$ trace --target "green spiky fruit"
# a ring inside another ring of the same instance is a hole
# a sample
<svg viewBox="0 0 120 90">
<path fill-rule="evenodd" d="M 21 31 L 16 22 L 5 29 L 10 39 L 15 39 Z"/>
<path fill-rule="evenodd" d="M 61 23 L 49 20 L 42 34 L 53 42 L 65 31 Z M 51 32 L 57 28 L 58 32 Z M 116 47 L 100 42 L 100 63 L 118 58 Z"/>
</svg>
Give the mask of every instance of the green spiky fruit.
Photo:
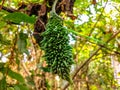
<svg viewBox="0 0 120 90">
<path fill-rule="evenodd" d="M 53 74 L 58 74 L 61 78 L 70 82 L 71 81 L 70 76 L 70 70 L 71 66 L 73 63 L 72 52 L 72 48 L 69 44 L 69 38 L 68 34 L 69 34 L 68 30 L 63 26 L 63 21 L 59 16 L 52 12 L 51 15 L 50 19 L 49 19 L 47 24 L 46 25 L 46 31 L 42 33 L 43 39 L 41 42 L 41 48 L 45 51 L 45 55 L 44 56 L 47 63 L 47 66 Z"/>
</svg>

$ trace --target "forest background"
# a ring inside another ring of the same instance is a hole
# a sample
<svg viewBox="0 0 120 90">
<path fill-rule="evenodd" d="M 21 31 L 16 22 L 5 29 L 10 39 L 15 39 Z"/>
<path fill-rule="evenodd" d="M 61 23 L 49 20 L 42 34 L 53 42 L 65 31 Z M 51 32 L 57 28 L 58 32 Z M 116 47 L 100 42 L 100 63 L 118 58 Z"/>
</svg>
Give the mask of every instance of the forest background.
<svg viewBox="0 0 120 90">
<path fill-rule="evenodd" d="M 69 32 L 70 43 L 69 44 L 73 47 L 72 51 L 74 62 L 71 68 L 71 77 L 73 81 L 72 85 L 58 76 L 47 71 L 46 67 L 47 65 L 44 57 L 43 59 L 44 52 L 40 46 L 40 42 L 43 38 L 39 35 L 45 31 L 45 27 L 47 22 L 50 17 L 50 12 L 53 4 L 55 0 L 0 0 L 0 90 L 67 90 L 116 90 L 120 90 L 119 83 L 119 78 L 116 78 L 120 73 L 116 72 L 115 65 L 116 61 L 119 66 L 120 58 L 120 0 L 58 0 L 57 4 L 55 8 L 57 14 L 64 20 L 63 25 Z"/>
</svg>

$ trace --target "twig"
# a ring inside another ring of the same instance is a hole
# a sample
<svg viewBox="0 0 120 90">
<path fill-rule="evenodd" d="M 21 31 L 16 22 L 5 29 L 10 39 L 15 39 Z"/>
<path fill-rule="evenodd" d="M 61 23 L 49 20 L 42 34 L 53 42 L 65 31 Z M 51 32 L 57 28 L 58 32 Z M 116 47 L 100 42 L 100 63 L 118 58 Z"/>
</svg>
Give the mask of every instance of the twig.
<svg viewBox="0 0 120 90">
<path fill-rule="evenodd" d="M 101 46 L 90 56 L 87 60 L 86 59 L 84 63 L 77 68 L 76 69 L 74 75 L 72 77 L 73 81 L 74 79 L 78 73 L 85 65 L 89 63 L 92 58 L 99 52 L 99 49 L 100 51 L 102 47 Z M 120 29 L 118 32 L 113 35 L 110 39 L 108 39 L 106 43 L 110 42 L 111 40 L 117 36 L 120 32 Z M 65 87 L 64 86 L 63 90 L 66 90 L 69 85 L 69 83 L 67 83 Z M 82 73 L 81 72 L 81 74 L 82 74 Z"/>
<path fill-rule="evenodd" d="M 98 18 L 96 22 L 93 27 L 92 27 L 90 31 L 89 36 L 91 36 L 91 35 L 94 30 L 94 29 L 96 26 L 101 17 L 106 6 L 108 2 L 108 0 L 107 0 L 104 7 L 103 6 L 103 11 L 102 9 L 101 13 Z"/>
<path fill-rule="evenodd" d="M 120 11 L 116 6 L 113 6 L 119 13 Z"/>
<path fill-rule="evenodd" d="M 30 75 L 30 73 L 28 69 L 25 64 L 25 62 L 22 62 L 21 64 L 24 70 L 29 77 Z"/>
<path fill-rule="evenodd" d="M 0 6 L 0 10 L 1 10 L 5 2 L 5 0 L 2 0 L 2 4 Z"/>
<path fill-rule="evenodd" d="M 13 40 L 13 46 L 11 48 L 10 56 L 9 60 L 10 64 L 14 63 L 13 64 L 15 63 L 14 59 L 14 55 L 16 54 L 14 54 L 16 49 L 17 39 L 18 38 L 16 33 L 15 32 L 15 36 Z"/>
</svg>

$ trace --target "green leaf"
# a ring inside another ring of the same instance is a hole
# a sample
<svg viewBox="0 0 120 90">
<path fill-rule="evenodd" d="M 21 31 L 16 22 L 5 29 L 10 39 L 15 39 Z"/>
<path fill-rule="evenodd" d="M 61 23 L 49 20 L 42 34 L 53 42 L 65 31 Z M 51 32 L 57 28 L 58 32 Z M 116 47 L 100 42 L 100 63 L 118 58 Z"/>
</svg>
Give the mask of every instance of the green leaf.
<svg viewBox="0 0 120 90">
<path fill-rule="evenodd" d="M 0 28 L 2 28 L 7 24 L 5 22 L 1 21 L 0 26 Z"/>
<path fill-rule="evenodd" d="M 20 88 L 19 87 L 15 85 L 14 88 L 14 90 L 20 90 Z"/>
<path fill-rule="evenodd" d="M 7 90 L 14 90 L 14 88 L 12 87 L 8 87 Z"/>
<path fill-rule="evenodd" d="M 0 80 L 4 79 L 2 78 L 4 77 L 2 72 L 0 72 Z"/>
<path fill-rule="evenodd" d="M 1 69 L 0 67 L 0 73 L 1 71 L 4 75 L 7 71 L 7 68 L 6 67 L 2 67 Z"/>
<path fill-rule="evenodd" d="M 33 77 L 28 76 L 27 78 L 26 76 L 27 81 L 27 85 L 28 84 L 31 86 L 35 86 L 35 84 L 32 78 Z"/>
<path fill-rule="evenodd" d="M 10 45 L 10 40 L 7 40 L 6 37 L 4 37 L 0 32 L 0 44 L 6 45 Z"/>
<path fill-rule="evenodd" d="M 50 85 L 48 81 L 47 79 L 45 83 L 46 83 L 47 90 L 50 90 Z"/>
<path fill-rule="evenodd" d="M 96 86 L 95 85 L 91 85 L 90 89 L 93 90 L 98 90 Z"/>
<path fill-rule="evenodd" d="M 17 90 L 29 90 L 29 89 L 26 85 L 22 84 L 18 84 L 14 86 L 14 89 Z"/>
<path fill-rule="evenodd" d="M 3 68 L 5 63 L 0 62 L 0 68 Z"/>
<path fill-rule="evenodd" d="M 24 40 L 28 39 L 28 35 L 22 32 L 19 33 L 19 38 L 22 39 L 26 39 Z"/>
<path fill-rule="evenodd" d="M 8 70 L 8 74 L 11 78 L 15 79 L 20 82 L 23 83 L 25 82 L 24 78 L 23 78 L 21 74 L 20 76 L 20 74 L 15 72 L 10 69 Z"/>
<path fill-rule="evenodd" d="M 6 16 L 3 18 L 6 20 L 16 23 L 24 22 L 34 24 L 35 22 L 35 17 L 32 17 L 22 13 L 18 12 L 13 12 L 15 13 L 10 13 Z"/>
<path fill-rule="evenodd" d="M 15 55 L 16 61 L 16 63 L 18 66 L 17 70 L 20 70 L 20 61 L 18 57 L 18 53 L 16 51 L 16 57 Z"/>
<path fill-rule="evenodd" d="M 21 53 L 27 53 L 25 54 L 29 55 L 29 53 L 27 49 L 27 38 L 28 38 L 27 34 L 21 33 L 19 33 L 19 37 L 17 43 L 18 47 L 18 51 Z"/>
<path fill-rule="evenodd" d="M 18 39 L 18 43 L 17 41 L 18 46 L 18 50 L 20 53 L 24 53 L 24 52 L 26 48 L 26 44 L 27 44 L 25 40 Z"/>
<path fill-rule="evenodd" d="M 5 77 L 1 80 L 0 81 L 0 90 L 6 90 L 7 85 L 6 82 L 6 77 Z"/>
<path fill-rule="evenodd" d="M 41 69 L 45 72 L 50 72 L 50 68 L 48 67 L 40 67 L 40 69 Z"/>
</svg>

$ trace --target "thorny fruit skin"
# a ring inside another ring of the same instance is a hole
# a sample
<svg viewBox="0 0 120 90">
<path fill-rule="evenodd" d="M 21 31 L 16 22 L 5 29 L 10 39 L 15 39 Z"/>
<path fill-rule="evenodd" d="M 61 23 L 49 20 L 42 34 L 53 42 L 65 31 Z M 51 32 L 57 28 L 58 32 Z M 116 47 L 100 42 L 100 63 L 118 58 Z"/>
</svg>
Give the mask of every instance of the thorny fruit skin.
<svg viewBox="0 0 120 90">
<path fill-rule="evenodd" d="M 45 52 L 45 55 L 44 56 L 47 63 L 47 66 L 53 74 L 57 74 L 63 79 L 69 81 L 67 82 L 71 82 L 70 74 L 70 70 L 71 66 L 73 63 L 72 51 L 72 47 L 69 44 L 69 38 L 68 34 L 69 34 L 68 30 L 63 26 L 63 21 L 59 16 L 52 12 L 51 15 L 51 16 L 47 24 L 46 25 L 46 31 L 42 33 L 43 39 L 41 42 L 41 50 L 42 48 Z"/>
</svg>

